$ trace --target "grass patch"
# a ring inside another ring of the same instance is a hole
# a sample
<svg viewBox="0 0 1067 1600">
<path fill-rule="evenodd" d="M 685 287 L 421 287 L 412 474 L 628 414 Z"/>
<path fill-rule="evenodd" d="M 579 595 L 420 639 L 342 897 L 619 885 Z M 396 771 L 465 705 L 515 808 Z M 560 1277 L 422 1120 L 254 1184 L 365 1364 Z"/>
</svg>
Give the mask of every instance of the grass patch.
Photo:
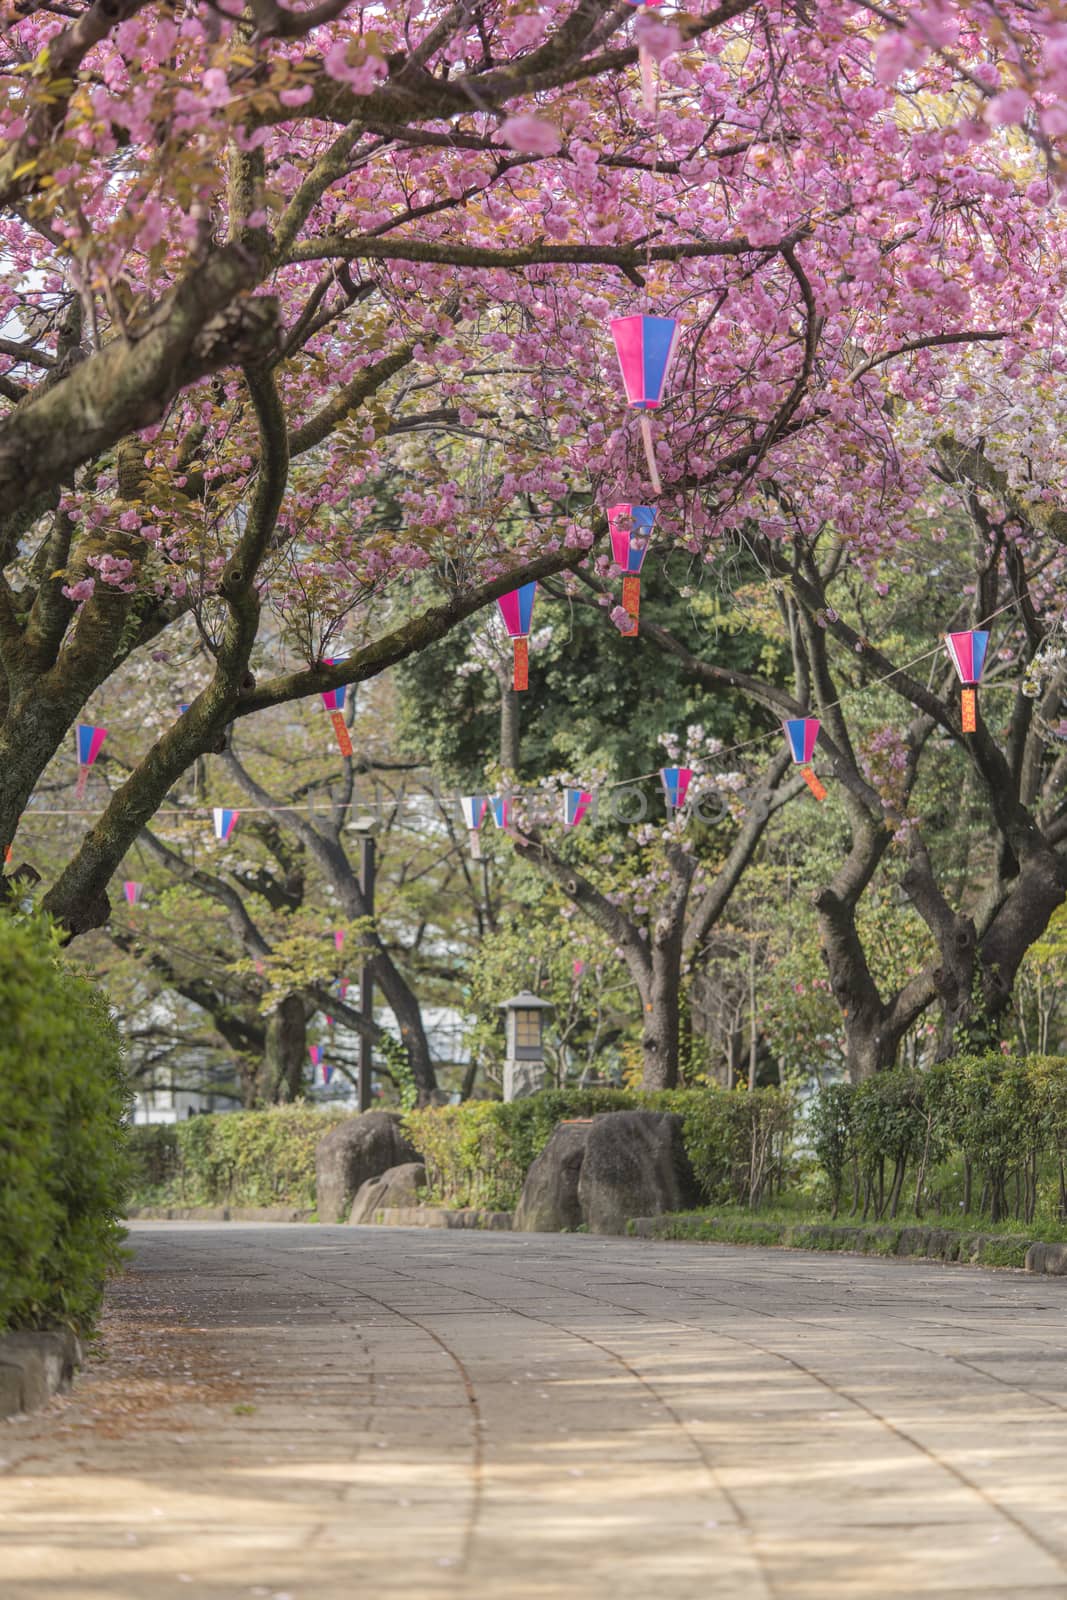
<svg viewBox="0 0 1067 1600">
<path fill-rule="evenodd" d="M 739 1208 L 717 1207 L 698 1212 L 669 1214 L 645 1222 L 641 1234 L 664 1239 L 755 1246 L 773 1246 L 833 1252 L 850 1252 L 876 1256 L 957 1261 L 993 1267 L 1024 1268 L 1029 1245 L 1046 1236 L 1043 1229 L 1025 1228 L 1014 1220 L 995 1230 L 975 1219 L 966 1219 L 967 1226 L 950 1225 L 947 1219 L 934 1217 L 883 1224 L 830 1218 L 829 1213 L 787 1205 L 757 1216 Z"/>
</svg>

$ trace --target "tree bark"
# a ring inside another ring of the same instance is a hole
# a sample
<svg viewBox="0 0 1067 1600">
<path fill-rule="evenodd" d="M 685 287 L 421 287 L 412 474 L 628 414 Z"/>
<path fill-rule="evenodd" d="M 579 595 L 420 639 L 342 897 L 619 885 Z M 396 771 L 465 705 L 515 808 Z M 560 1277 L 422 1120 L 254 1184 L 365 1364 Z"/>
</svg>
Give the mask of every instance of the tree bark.
<svg viewBox="0 0 1067 1600">
<path fill-rule="evenodd" d="M 264 1047 L 262 1097 L 267 1103 L 291 1102 L 303 1097 L 307 1060 L 306 1003 L 299 993 L 287 994 L 267 1019 Z"/>
<path fill-rule="evenodd" d="M 674 1088 L 679 1082 L 679 1066 L 681 954 L 679 936 L 666 947 L 653 947 L 651 979 L 642 998 L 644 1008 L 642 1089 L 651 1091 Z"/>
</svg>

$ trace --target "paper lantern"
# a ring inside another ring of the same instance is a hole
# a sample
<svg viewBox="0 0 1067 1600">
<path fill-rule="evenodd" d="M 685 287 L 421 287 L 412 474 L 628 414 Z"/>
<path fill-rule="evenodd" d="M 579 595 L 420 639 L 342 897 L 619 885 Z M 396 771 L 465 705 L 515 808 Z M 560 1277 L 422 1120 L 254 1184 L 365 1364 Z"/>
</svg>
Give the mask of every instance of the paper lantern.
<svg viewBox="0 0 1067 1600">
<path fill-rule="evenodd" d="M 505 831 L 510 825 L 511 809 L 511 798 L 507 796 L 490 797 L 489 805 L 496 827 Z"/>
<path fill-rule="evenodd" d="M 240 813 L 237 809 L 215 807 L 213 811 L 214 829 L 216 838 L 221 842 L 229 842 Z"/>
<path fill-rule="evenodd" d="M 655 521 L 655 508 L 621 503 L 609 508 L 607 512 L 614 563 L 623 571 L 622 605 L 632 620 L 632 626 L 622 631 L 624 637 L 637 635 L 640 598 L 640 573 L 648 548 Z"/>
<path fill-rule="evenodd" d="M 537 585 L 536 581 L 532 581 L 507 594 L 499 597 L 497 604 L 506 629 L 513 642 L 513 688 L 518 691 L 526 690 L 528 686 L 528 640 Z"/>
<path fill-rule="evenodd" d="M 125 899 L 131 908 L 141 903 L 143 895 L 143 884 L 130 880 L 125 880 L 123 886 Z"/>
<path fill-rule="evenodd" d="M 564 821 L 567 826 L 578 826 L 592 802 L 592 796 L 590 792 L 575 788 L 566 788 L 564 792 Z"/>
<path fill-rule="evenodd" d="M 981 630 L 949 633 L 945 638 L 946 648 L 963 687 L 961 691 L 961 724 L 963 733 L 974 733 L 977 727 L 977 706 L 976 687 L 980 682 L 987 656 L 989 632 Z"/>
<path fill-rule="evenodd" d="M 89 769 L 96 761 L 103 743 L 108 735 L 108 730 L 102 727 L 78 723 L 76 730 L 77 755 L 79 770 L 75 797 L 82 798 L 85 792 Z"/>
<path fill-rule="evenodd" d="M 479 831 L 488 808 L 488 797 L 484 795 L 461 796 L 459 801 L 461 812 L 469 834 L 471 855 L 473 859 L 481 859 L 481 851 Z"/>
<path fill-rule="evenodd" d="M 346 686 L 342 685 L 337 688 L 322 693 L 321 698 L 324 706 L 330 714 L 332 723 L 340 752 L 343 758 L 351 758 L 353 751 L 350 735 L 343 714 L 345 702 Z M 323 665 L 330 666 L 336 664 L 336 658 L 323 658 Z"/>
<path fill-rule="evenodd" d="M 639 411 L 642 435 L 651 484 L 657 495 L 662 489 L 655 458 L 648 411 L 659 408 L 677 347 L 678 324 L 676 319 L 639 314 L 611 321 L 611 329 L 629 406 Z"/>
<path fill-rule="evenodd" d="M 672 813 L 684 807 L 688 791 L 693 775 L 693 769 L 673 766 L 660 769 L 660 775 L 666 798 L 668 812 Z"/>
<path fill-rule="evenodd" d="M 338 953 L 342 951 L 345 940 L 345 929 L 341 928 L 336 928 L 333 933 L 335 948 Z"/>
<path fill-rule="evenodd" d="M 800 765 L 801 775 L 817 801 L 823 801 L 826 796 L 826 790 L 810 765 L 821 725 L 818 718 L 802 718 L 784 721 L 783 726 L 794 762 Z"/>
</svg>

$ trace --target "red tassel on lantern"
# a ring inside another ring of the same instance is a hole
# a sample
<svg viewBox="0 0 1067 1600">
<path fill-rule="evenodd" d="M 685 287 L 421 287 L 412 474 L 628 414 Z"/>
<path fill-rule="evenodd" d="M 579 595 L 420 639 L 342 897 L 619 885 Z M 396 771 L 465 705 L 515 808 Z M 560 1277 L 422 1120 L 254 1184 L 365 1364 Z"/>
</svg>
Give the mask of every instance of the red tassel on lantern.
<svg viewBox="0 0 1067 1600">
<path fill-rule="evenodd" d="M 977 728 L 977 703 L 976 692 L 974 688 L 964 687 L 961 693 L 961 725 L 963 733 L 975 733 Z"/>
<path fill-rule="evenodd" d="M 827 791 L 810 766 L 802 766 L 801 775 L 817 801 L 823 801 L 826 797 Z"/>
<path fill-rule="evenodd" d="M 528 653 L 528 640 L 526 636 L 517 636 L 513 641 L 514 660 L 513 673 L 513 688 L 517 691 L 524 691 L 528 689 L 529 658 Z"/>
<path fill-rule="evenodd" d="M 353 756 L 353 748 L 348 729 L 345 723 L 343 712 L 336 710 L 331 713 L 331 719 L 337 740 L 338 746 L 342 757 L 349 758 Z"/>
<path fill-rule="evenodd" d="M 622 591 L 622 605 L 634 622 L 633 632 L 637 632 L 640 604 L 640 577 L 635 574 L 628 574 L 623 576 Z"/>
</svg>

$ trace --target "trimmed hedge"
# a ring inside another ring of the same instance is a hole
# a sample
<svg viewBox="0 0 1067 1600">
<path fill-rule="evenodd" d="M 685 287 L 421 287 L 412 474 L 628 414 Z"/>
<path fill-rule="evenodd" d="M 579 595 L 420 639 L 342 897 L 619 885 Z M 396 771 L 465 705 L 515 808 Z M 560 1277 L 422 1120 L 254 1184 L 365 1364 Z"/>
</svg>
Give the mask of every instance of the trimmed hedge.
<svg viewBox="0 0 1067 1600">
<path fill-rule="evenodd" d="M 196 1116 L 176 1124 L 141 1126 L 131 1129 L 131 1147 L 136 1169 L 135 1204 L 174 1203 L 185 1205 L 290 1206 L 313 1209 L 315 1205 L 315 1150 L 319 1140 L 347 1115 L 340 1107 L 323 1110 L 299 1103 L 255 1111 L 219 1113 Z"/>
<path fill-rule="evenodd" d="M 134 1197 L 143 1203 L 148 1195 L 166 1194 L 178 1175 L 180 1160 L 176 1124 L 149 1124 L 130 1127 L 129 1141 Z"/>
<path fill-rule="evenodd" d="M 810 1115 L 814 1149 L 828 1185 L 833 1214 L 837 1214 L 848 1185 L 855 1215 L 895 1218 L 904 1198 L 919 1218 L 938 1192 L 959 1179 L 958 1206 L 967 1214 L 988 1215 L 995 1224 L 1010 1215 L 1030 1224 L 1042 1197 L 1052 1214 L 1067 1220 L 1067 1057 L 1021 1057 L 992 1053 L 954 1057 L 925 1071 L 903 1070 L 881 1073 L 858 1085 L 837 1084 L 822 1091 Z"/>
<path fill-rule="evenodd" d="M 43 924 L 0 917 L 0 1232 L 0 1330 L 65 1325 L 80 1333 L 90 1329 L 98 1311 L 106 1275 L 118 1262 L 129 1176 L 124 1121 L 130 1103 L 119 1038 L 103 995 L 81 974 L 62 964 L 57 943 Z"/>
<path fill-rule="evenodd" d="M 542 1092 L 514 1102 L 472 1101 L 456 1107 L 433 1107 L 410 1111 L 404 1118 L 405 1131 L 426 1162 L 430 1203 L 508 1211 L 516 1206 L 527 1171 L 560 1120 L 592 1116 L 606 1112 L 638 1109 L 675 1112 L 682 1117 L 685 1143 L 701 1190 L 709 1202 L 731 1200 L 756 1207 L 763 1198 L 781 1188 L 793 1119 L 793 1099 L 779 1090 L 679 1090 L 650 1093 L 621 1090 L 571 1090 Z"/>
</svg>

